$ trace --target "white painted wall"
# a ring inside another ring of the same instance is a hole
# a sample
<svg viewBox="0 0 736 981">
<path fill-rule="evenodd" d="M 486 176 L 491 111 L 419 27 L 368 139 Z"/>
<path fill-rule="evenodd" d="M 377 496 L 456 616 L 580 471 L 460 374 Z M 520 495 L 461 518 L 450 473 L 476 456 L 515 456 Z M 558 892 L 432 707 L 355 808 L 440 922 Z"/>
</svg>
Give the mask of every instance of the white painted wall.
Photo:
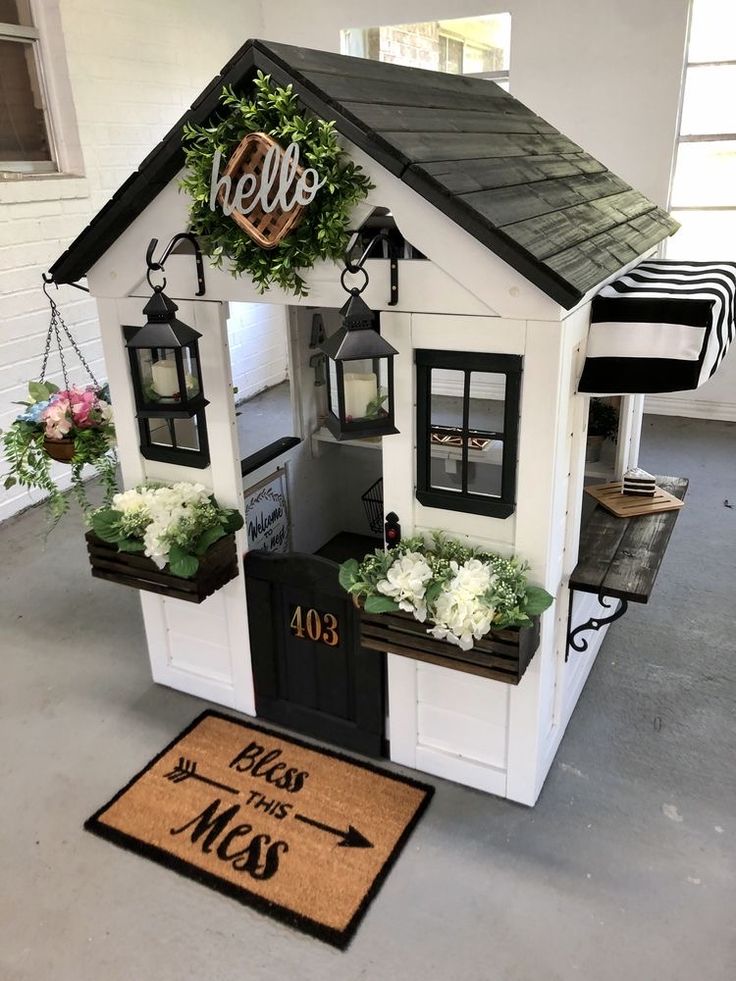
<svg viewBox="0 0 736 981">
<path fill-rule="evenodd" d="M 287 308 L 281 306 L 266 304 L 233 302 L 229 306 L 228 327 L 233 383 L 237 391 L 235 398 L 237 403 L 251 397 L 286 380 L 289 373 L 287 331 Z"/>
<path fill-rule="evenodd" d="M 404 23 L 505 12 L 511 12 L 511 92 L 656 202 L 664 206 L 667 199 L 685 47 L 688 0 L 510 0 L 403 0 L 400 5 L 391 0 L 323 0 L 318 4 L 305 4 L 298 0 L 282 0 L 277 4 L 263 4 L 264 38 L 323 49 L 339 50 L 339 32 L 342 28 Z"/>
<path fill-rule="evenodd" d="M 319 5 L 305 6 L 298 0 L 283 0 L 277 5 L 264 5 L 264 38 L 324 49 L 339 50 L 339 31 L 343 28 L 407 23 L 508 11 L 512 14 L 511 41 L 511 92 L 662 207 L 667 205 L 677 127 L 679 98 L 687 31 L 689 0 L 520 0 L 499 0 L 495 5 L 476 0 L 406 0 L 399 6 L 389 0 L 377 0 L 368 6 L 361 0 L 324 0 Z M 731 353 L 717 375 L 698 391 L 651 397 L 644 404 L 647 412 L 736 421 L 736 354 Z"/>
<path fill-rule="evenodd" d="M 203 6 L 195 0 L 101 0 L 93 5 L 87 0 L 36 0 L 36 21 L 42 29 L 48 19 L 49 74 L 67 75 L 69 86 L 53 86 L 63 104 L 66 173 L 62 176 L 0 181 L 0 429 L 5 428 L 17 414 L 12 402 L 24 397 L 26 381 L 38 374 L 48 317 L 46 301 L 40 289 L 41 275 L 161 138 L 246 38 L 263 34 L 259 0 L 220 0 L 217 17 L 209 17 L 203 31 Z M 68 286 L 58 291 L 58 301 L 92 368 L 104 376 L 95 302 Z M 0 487 L 0 521 L 31 503 L 33 498 L 16 487 L 6 492 Z M 82 171 L 73 127 L 74 108 L 83 163 Z M 83 381 L 83 375 L 74 371 L 72 381 Z M 57 467 L 61 478 L 69 468 Z M 0 475 L 6 470 L 0 457 Z"/>
</svg>

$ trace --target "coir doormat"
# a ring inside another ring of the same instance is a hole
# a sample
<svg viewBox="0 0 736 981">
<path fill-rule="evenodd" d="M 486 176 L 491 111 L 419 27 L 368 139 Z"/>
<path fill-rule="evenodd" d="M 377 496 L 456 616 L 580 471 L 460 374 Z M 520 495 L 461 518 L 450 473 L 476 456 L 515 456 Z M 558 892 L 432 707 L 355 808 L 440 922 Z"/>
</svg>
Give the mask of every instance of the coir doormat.
<svg viewBox="0 0 736 981">
<path fill-rule="evenodd" d="M 418 782 L 213 711 L 204 712 L 85 824 L 85 829 L 203 883 L 340 948 L 346 947 L 366 910 L 430 800 L 434 788 Z"/>
</svg>

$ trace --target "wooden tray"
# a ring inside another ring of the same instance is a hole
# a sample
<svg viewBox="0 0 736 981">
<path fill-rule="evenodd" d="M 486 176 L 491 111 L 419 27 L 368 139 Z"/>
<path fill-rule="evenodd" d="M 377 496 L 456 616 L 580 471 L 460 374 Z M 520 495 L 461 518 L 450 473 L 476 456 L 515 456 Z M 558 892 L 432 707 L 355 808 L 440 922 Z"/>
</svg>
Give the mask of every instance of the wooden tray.
<svg viewBox="0 0 736 981">
<path fill-rule="evenodd" d="M 684 507 L 684 501 L 657 486 L 654 496 L 650 498 L 634 495 L 621 493 L 621 480 L 609 483 L 587 487 L 584 490 L 589 494 L 604 508 L 617 517 L 626 518 L 665 512 L 678 509 Z"/>
</svg>

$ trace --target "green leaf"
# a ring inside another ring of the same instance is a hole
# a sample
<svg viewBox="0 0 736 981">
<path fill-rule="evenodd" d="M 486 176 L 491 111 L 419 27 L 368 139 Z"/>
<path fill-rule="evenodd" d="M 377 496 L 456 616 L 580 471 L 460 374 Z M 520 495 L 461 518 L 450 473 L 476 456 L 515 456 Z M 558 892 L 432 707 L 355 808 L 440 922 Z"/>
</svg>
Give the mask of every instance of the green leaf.
<svg viewBox="0 0 736 981">
<path fill-rule="evenodd" d="M 112 509 L 106 509 L 95 512 L 92 516 L 91 521 L 92 529 L 98 537 L 104 541 L 116 544 L 125 537 L 121 535 L 120 528 L 120 521 L 123 516 L 122 512 Z"/>
<path fill-rule="evenodd" d="M 48 383 L 46 383 L 31 381 L 28 387 L 30 397 L 35 402 L 45 401 L 49 398 L 50 392 Z"/>
<path fill-rule="evenodd" d="M 143 542 L 139 540 L 130 538 L 122 538 L 117 541 L 117 546 L 119 551 L 129 553 L 141 553 L 145 551 L 145 546 Z"/>
<path fill-rule="evenodd" d="M 242 514 L 235 510 L 231 510 L 226 513 L 222 520 L 222 526 L 226 534 L 231 534 L 241 529 L 244 524 L 244 520 Z"/>
<path fill-rule="evenodd" d="M 443 583 L 440 581 L 435 581 L 430 584 L 425 593 L 425 601 L 428 606 L 432 606 L 438 599 L 443 589 Z"/>
<path fill-rule="evenodd" d="M 17 484 L 16 478 L 10 476 L 6 478 L 4 484 L 4 488 L 9 489 Z"/>
<path fill-rule="evenodd" d="M 343 589 L 349 591 L 357 577 L 359 563 L 354 559 L 349 559 L 341 564 L 339 570 L 339 582 Z"/>
<path fill-rule="evenodd" d="M 366 613 L 375 613 L 394 612 L 400 609 L 396 602 L 385 596 L 374 596 L 367 596 L 364 606 Z"/>
<path fill-rule="evenodd" d="M 224 527 L 220 523 L 207 529 L 201 534 L 195 543 L 194 548 L 195 555 L 202 555 L 216 542 L 225 536 L 227 533 Z"/>
<path fill-rule="evenodd" d="M 534 616 L 543 613 L 553 603 L 553 598 L 547 591 L 540 587 L 532 586 L 528 586 L 526 590 L 524 602 L 524 612 L 529 616 Z"/>
<path fill-rule="evenodd" d="M 169 551 L 168 564 L 169 571 L 174 575 L 183 578 L 190 578 L 194 576 L 199 566 L 199 561 L 195 556 L 190 553 L 186 552 L 178 546 L 174 545 Z"/>
</svg>

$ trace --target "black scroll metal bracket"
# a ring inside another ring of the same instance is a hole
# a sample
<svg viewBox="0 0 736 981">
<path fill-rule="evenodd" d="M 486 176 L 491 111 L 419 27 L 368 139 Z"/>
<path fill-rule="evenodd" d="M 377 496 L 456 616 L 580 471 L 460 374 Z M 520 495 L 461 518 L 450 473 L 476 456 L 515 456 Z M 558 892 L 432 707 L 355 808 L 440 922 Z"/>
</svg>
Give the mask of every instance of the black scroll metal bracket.
<svg viewBox="0 0 736 981">
<path fill-rule="evenodd" d="M 345 256 L 345 264 L 347 271 L 353 274 L 363 270 L 363 266 L 375 244 L 380 241 L 388 242 L 389 258 L 390 286 L 390 295 L 387 306 L 396 306 L 399 299 L 399 276 L 398 257 L 389 233 L 385 230 L 381 230 L 371 238 L 360 257 L 357 261 L 353 261 L 350 256 L 350 248 Z"/>
<path fill-rule="evenodd" d="M 154 271 L 163 271 L 166 260 L 180 241 L 187 241 L 192 245 L 195 258 L 198 289 L 194 296 L 204 296 L 206 291 L 202 253 L 196 236 L 192 232 L 177 233 L 170 241 L 157 261 L 152 257 L 158 244 L 158 239 L 154 238 L 150 241 L 146 252 L 147 274 L 150 283 L 150 273 Z"/>
<path fill-rule="evenodd" d="M 628 601 L 622 598 L 617 600 L 619 604 L 609 615 L 600 617 L 593 617 L 571 630 L 573 603 L 575 591 L 571 589 L 570 593 L 568 617 L 568 634 L 565 661 L 567 661 L 571 650 L 580 653 L 587 651 L 589 645 L 587 639 L 579 635 L 592 630 L 597 631 L 621 618 L 628 610 Z M 598 600 L 599 604 L 607 609 L 611 609 L 617 598 L 607 597 L 602 593 L 598 593 Z"/>
</svg>

